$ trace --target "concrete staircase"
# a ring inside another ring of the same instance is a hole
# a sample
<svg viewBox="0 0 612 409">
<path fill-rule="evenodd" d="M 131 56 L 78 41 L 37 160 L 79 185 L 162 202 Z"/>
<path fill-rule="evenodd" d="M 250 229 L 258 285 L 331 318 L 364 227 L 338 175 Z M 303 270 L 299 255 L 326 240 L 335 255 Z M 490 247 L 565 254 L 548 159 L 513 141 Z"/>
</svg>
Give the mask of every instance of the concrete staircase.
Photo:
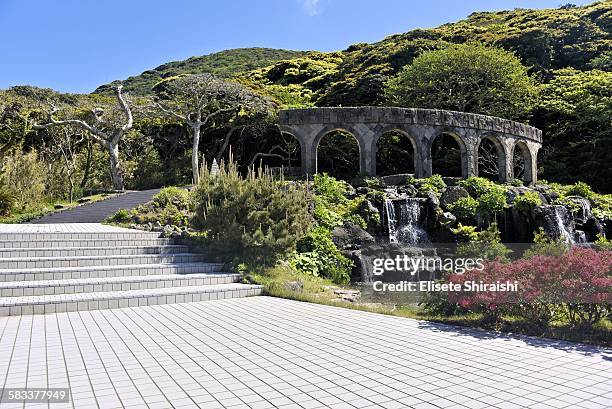
<svg viewBox="0 0 612 409">
<path fill-rule="evenodd" d="M 223 272 L 223 264 L 206 262 L 202 255 L 191 253 L 186 246 L 174 244 L 171 240 L 159 238 L 159 234 L 122 229 L 114 231 L 86 232 L 0 232 L 0 316 L 39 314 L 201 301 L 259 295 L 262 290 L 261 286 L 240 284 L 240 275 Z"/>
</svg>

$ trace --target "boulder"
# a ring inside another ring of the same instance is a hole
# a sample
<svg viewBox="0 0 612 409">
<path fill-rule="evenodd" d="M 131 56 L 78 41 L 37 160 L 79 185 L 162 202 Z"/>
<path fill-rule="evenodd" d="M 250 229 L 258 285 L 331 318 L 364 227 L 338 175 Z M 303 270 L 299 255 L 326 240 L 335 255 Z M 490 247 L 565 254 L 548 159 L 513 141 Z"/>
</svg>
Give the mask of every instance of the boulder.
<svg viewBox="0 0 612 409">
<path fill-rule="evenodd" d="M 585 198 L 578 196 L 568 196 L 566 199 L 570 201 L 576 205 L 577 211 L 573 211 L 574 220 L 577 224 L 581 225 L 587 222 L 592 216 L 591 208 L 591 204 L 589 200 Z"/>
<path fill-rule="evenodd" d="M 394 175 L 382 176 L 381 179 L 385 186 L 400 186 L 407 185 L 413 178 L 413 174 L 396 174 Z"/>
<path fill-rule="evenodd" d="M 582 226 L 582 229 L 585 233 L 587 242 L 593 242 L 597 240 L 599 235 L 606 236 L 606 232 L 603 224 L 599 220 L 594 217 L 591 217 L 587 220 L 586 220 Z"/>
<path fill-rule="evenodd" d="M 332 232 L 332 240 L 337 247 L 341 249 L 356 249 L 375 242 L 375 238 L 370 234 L 359 226 L 351 222 L 346 222 L 341 226 L 337 226 Z"/>
<path fill-rule="evenodd" d="M 470 196 L 466 189 L 460 186 L 448 186 L 443 192 L 440 199 L 440 204 L 442 208 L 448 209 L 451 204 L 455 202 L 461 198 Z"/>
</svg>

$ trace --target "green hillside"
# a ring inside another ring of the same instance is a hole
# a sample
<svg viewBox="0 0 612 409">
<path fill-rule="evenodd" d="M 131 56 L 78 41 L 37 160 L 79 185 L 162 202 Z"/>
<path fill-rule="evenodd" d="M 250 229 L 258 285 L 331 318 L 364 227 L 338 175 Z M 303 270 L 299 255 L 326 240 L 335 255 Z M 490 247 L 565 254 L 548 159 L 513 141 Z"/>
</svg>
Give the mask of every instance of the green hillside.
<svg viewBox="0 0 612 409">
<path fill-rule="evenodd" d="M 209 72 L 222 77 L 229 77 L 237 73 L 251 70 L 270 65 L 280 60 L 284 60 L 302 56 L 306 52 L 264 48 L 241 48 L 222 51 L 204 56 L 192 57 L 186 60 L 170 62 L 146 71 L 139 75 L 127 78 L 123 83 L 126 90 L 134 94 L 141 95 L 150 93 L 153 85 L 163 78 L 180 74 L 189 74 Z M 114 86 L 120 81 L 114 82 L 100 86 L 93 92 L 100 94 L 112 94 Z"/>
<path fill-rule="evenodd" d="M 471 14 L 467 19 L 430 29 L 416 29 L 403 34 L 392 35 L 377 43 L 352 45 L 340 53 L 331 54 L 332 59 L 340 58 L 322 69 L 320 62 L 321 54 L 317 53 L 314 58 L 302 57 L 292 64 L 282 61 L 270 67 L 239 75 L 244 81 L 250 80 L 259 85 L 292 85 L 294 90 L 305 89 L 311 103 L 319 106 L 382 105 L 384 83 L 422 51 L 443 48 L 453 43 L 479 42 L 490 45 L 495 45 L 514 52 L 541 82 L 548 82 L 554 75 L 554 70 L 571 67 L 580 70 L 599 69 L 605 71 L 612 71 L 612 1 L 603 1 L 584 7 L 566 6 L 556 9 L 519 9 L 496 12 L 479 12 Z"/>
</svg>

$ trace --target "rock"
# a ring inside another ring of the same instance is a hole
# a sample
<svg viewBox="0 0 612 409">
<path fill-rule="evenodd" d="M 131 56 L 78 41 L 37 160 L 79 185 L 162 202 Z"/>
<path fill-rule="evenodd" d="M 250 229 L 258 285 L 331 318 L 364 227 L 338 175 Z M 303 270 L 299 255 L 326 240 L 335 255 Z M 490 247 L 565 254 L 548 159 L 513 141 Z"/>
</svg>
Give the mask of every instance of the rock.
<svg viewBox="0 0 612 409">
<path fill-rule="evenodd" d="M 448 212 L 443 212 L 439 217 L 439 223 L 445 226 L 450 226 L 455 224 L 457 220 L 457 219 L 452 213 Z"/>
<path fill-rule="evenodd" d="M 375 238 L 370 234 L 359 226 L 350 222 L 346 222 L 344 225 L 336 227 L 332 232 L 332 239 L 335 245 L 341 249 L 354 249 L 362 247 L 364 245 L 370 244 L 375 242 Z"/>
<path fill-rule="evenodd" d="M 368 188 L 364 186 L 360 186 L 362 187 L 357 187 L 356 192 L 357 193 L 363 195 L 365 195 L 369 193 L 371 189 Z"/>
<path fill-rule="evenodd" d="M 361 296 L 361 292 L 358 290 L 337 289 L 333 291 L 335 292 L 334 293 L 339 299 L 343 301 L 354 302 L 358 300 Z"/>
<path fill-rule="evenodd" d="M 565 199 L 575 204 L 578 210 L 572 212 L 574 219 L 577 224 L 581 225 L 585 223 L 592 217 L 591 208 L 591 204 L 589 200 L 585 198 L 578 196 L 569 196 Z"/>
<path fill-rule="evenodd" d="M 418 191 L 415 186 L 411 185 L 405 185 L 407 186 L 402 186 L 397 189 L 398 193 L 411 197 L 415 197 L 417 195 Z"/>
<path fill-rule="evenodd" d="M 77 200 L 77 203 L 81 204 L 86 203 L 91 201 L 91 199 L 89 198 L 81 198 Z"/>
<path fill-rule="evenodd" d="M 555 206 L 548 205 L 535 208 L 535 231 L 538 227 L 542 227 L 547 236 L 554 240 L 569 241 L 573 241 L 575 236 L 575 224 L 571 214 L 564 206 L 555 205 Z"/>
<path fill-rule="evenodd" d="M 55 204 L 54 207 L 54 209 L 59 210 L 63 209 L 67 206 L 60 204 Z"/>
<path fill-rule="evenodd" d="M 585 232 L 586 238 L 588 242 L 593 242 L 597 240 L 599 235 L 606 236 L 604 225 L 598 220 L 594 217 L 587 219 L 582 226 L 582 230 Z"/>
<path fill-rule="evenodd" d="M 441 196 L 440 200 L 440 204 L 444 209 L 448 209 L 451 204 L 462 198 L 470 196 L 466 189 L 460 186 L 448 186 L 444 191 Z"/>
<path fill-rule="evenodd" d="M 284 283 L 284 287 L 288 290 L 294 292 L 302 292 L 303 290 L 304 285 L 303 281 L 290 281 Z"/>
<path fill-rule="evenodd" d="M 407 185 L 413 178 L 413 174 L 396 174 L 394 175 L 382 176 L 381 179 L 385 186 L 400 186 Z"/>
</svg>

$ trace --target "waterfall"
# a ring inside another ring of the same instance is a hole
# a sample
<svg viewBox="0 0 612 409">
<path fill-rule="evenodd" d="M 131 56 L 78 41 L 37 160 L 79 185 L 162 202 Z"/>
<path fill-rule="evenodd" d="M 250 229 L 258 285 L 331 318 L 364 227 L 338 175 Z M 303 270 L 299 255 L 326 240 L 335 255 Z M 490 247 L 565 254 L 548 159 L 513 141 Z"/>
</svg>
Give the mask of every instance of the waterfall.
<svg viewBox="0 0 612 409">
<path fill-rule="evenodd" d="M 425 215 L 422 211 L 427 199 L 419 198 L 405 198 L 395 200 L 385 199 L 385 211 L 386 225 L 389 241 L 391 243 L 407 244 L 412 245 L 422 243 L 427 243 L 430 241 L 429 236 L 423 226 Z"/>
<path fill-rule="evenodd" d="M 562 206 L 554 206 L 555 216 L 558 231 L 559 235 L 559 239 L 569 244 L 575 244 L 575 239 L 572 226 L 567 224 L 568 214 L 567 209 Z"/>
</svg>

